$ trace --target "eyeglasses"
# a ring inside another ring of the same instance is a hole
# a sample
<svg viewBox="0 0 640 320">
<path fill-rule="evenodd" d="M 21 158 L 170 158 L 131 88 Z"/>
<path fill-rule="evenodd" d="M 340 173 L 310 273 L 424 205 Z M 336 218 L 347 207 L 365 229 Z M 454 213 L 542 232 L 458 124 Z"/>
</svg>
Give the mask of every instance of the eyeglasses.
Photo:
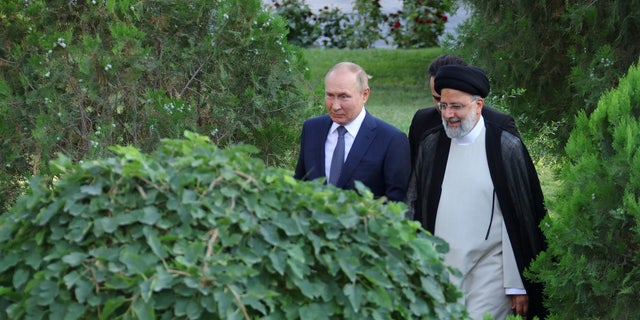
<svg viewBox="0 0 640 320">
<path fill-rule="evenodd" d="M 478 98 L 473 98 L 469 103 L 464 105 L 460 104 L 452 104 L 440 103 L 436 104 L 436 107 L 438 111 L 443 112 L 447 110 L 448 109 L 452 110 L 453 112 L 457 112 L 463 109 L 468 105 L 476 101 L 477 99 Z"/>
</svg>

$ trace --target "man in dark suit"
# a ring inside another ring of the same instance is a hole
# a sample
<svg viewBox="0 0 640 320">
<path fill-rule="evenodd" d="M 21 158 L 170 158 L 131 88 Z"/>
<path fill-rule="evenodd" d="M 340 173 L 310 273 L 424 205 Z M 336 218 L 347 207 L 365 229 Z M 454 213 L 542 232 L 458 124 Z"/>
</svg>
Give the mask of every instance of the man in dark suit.
<svg viewBox="0 0 640 320">
<path fill-rule="evenodd" d="M 325 102 L 328 114 L 306 120 L 302 129 L 300 150 L 294 178 L 305 180 L 327 177 L 327 182 L 344 189 L 355 189 L 355 181 L 359 181 L 369 188 L 376 197 L 384 196 L 391 201 L 404 201 L 411 168 L 409 145 L 407 137 L 402 131 L 368 113 L 364 107 L 370 93 L 367 74 L 359 65 L 348 62 L 343 62 L 331 67 L 325 78 Z M 338 155 L 339 160 L 334 160 L 334 154 Z M 342 147 L 335 148 L 341 145 L 340 140 L 344 141 Z"/>
<path fill-rule="evenodd" d="M 442 119 L 441 115 L 435 107 L 440 101 L 440 94 L 437 93 L 434 87 L 434 79 L 440 67 L 447 65 L 467 65 L 466 61 L 460 57 L 448 54 L 444 54 L 433 60 L 429 67 L 429 83 L 434 104 L 434 106 L 421 109 L 416 112 L 413 118 L 410 126 L 408 135 L 410 143 L 411 157 L 412 165 L 415 161 L 416 155 L 419 143 L 426 131 L 437 130 L 442 127 Z M 486 123 L 491 123 L 519 137 L 521 136 L 517 128 L 513 117 L 491 108 L 485 105 L 481 111 Z"/>
</svg>

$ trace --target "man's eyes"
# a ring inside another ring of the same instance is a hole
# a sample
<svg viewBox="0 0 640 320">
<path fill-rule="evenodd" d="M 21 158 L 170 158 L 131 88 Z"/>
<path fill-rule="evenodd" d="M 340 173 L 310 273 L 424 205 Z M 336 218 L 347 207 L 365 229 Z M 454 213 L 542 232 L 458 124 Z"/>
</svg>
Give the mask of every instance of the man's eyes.
<svg viewBox="0 0 640 320">
<path fill-rule="evenodd" d="M 348 99 L 351 97 L 348 95 L 340 95 L 336 96 L 327 94 L 325 98 L 332 99 L 336 98 L 342 100 Z"/>
</svg>

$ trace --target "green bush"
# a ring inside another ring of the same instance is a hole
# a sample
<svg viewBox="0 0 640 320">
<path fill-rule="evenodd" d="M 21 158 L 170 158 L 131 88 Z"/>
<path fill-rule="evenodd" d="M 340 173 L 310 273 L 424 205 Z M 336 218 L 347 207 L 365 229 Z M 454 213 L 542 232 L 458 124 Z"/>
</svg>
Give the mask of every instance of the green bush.
<svg viewBox="0 0 640 320">
<path fill-rule="evenodd" d="M 315 42 L 321 35 L 320 25 L 314 21 L 318 18 L 313 13 L 308 5 L 305 1 L 293 0 L 271 0 L 275 15 L 282 17 L 286 20 L 288 29 L 287 38 L 290 43 L 302 47 L 309 47 L 313 46 Z"/>
<path fill-rule="evenodd" d="M 361 185 L 359 193 L 334 188 L 319 181 L 304 182 L 293 179 L 289 171 L 269 166 L 250 155 L 258 150 L 245 144 L 221 149 L 211 144 L 207 137 L 186 133 L 186 140 L 166 140 L 150 155 L 131 147 L 112 147 L 117 156 L 74 165 L 67 156 L 54 161 L 51 168 L 58 176 L 52 188 L 35 178 L 28 193 L 22 196 L 10 212 L 0 216 L 0 310 L 4 310 L 3 317 L 18 319 L 298 319 L 465 319 L 462 305 L 457 303 L 460 294 L 449 281 L 452 270 L 444 266 L 441 253 L 447 248 L 445 243 L 423 232 L 418 232 L 419 225 L 404 218 L 405 205 L 377 199 Z"/>
<path fill-rule="evenodd" d="M 455 12 L 456 6 L 455 1 L 447 0 L 440 0 L 436 1 L 428 0 L 405 0 L 403 3 L 403 10 L 395 14 L 391 14 L 391 19 L 389 19 L 390 34 L 395 45 L 400 48 L 422 48 L 437 47 L 439 38 L 444 32 L 445 28 L 445 24 L 448 20 L 447 14 Z"/>
<path fill-rule="evenodd" d="M 339 8 L 326 6 L 314 14 L 304 0 L 272 0 L 275 13 L 285 18 L 288 22 L 289 32 L 288 36 L 290 42 L 309 48 L 315 44 L 325 48 L 356 49 L 364 49 L 373 47 L 377 41 L 382 41 L 389 45 L 394 45 L 399 48 L 425 48 L 438 46 L 438 37 L 444 33 L 444 25 L 449 18 L 445 15 L 455 11 L 455 2 L 450 0 L 429 1 L 423 0 L 403 0 L 403 10 L 395 13 L 384 14 L 379 0 L 353 0 L 352 12 L 348 13 L 342 12 Z"/>
<path fill-rule="evenodd" d="M 635 65 L 629 71 L 628 75 L 620 80 L 618 88 L 603 95 L 593 113 L 589 117 L 582 111 L 576 118 L 576 125 L 566 146 L 567 162 L 562 171 L 561 184 L 556 193 L 556 199 L 550 205 L 554 214 L 546 220 L 544 231 L 549 241 L 549 250 L 540 256 L 532 267 L 533 275 L 546 284 L 547 303 L 552 314 L 559 319 L 635 319 L 640 312 L 640 306 L 637 302 L 637 294 L 640 290 L 640 227 L 640 106 L 640 70 Z"/>
<path fill-rule="evenodd" d="M 285 22 L 264 10 L 260 0 L 190 1 L 75 1 L 11 0 L 1 2 L 0 38 L 0 135 L 3 139 L 0 151 L 2 176 L 15 183 L 33 174 L 48 172 L 48 160 L 60 151 L 75 161 L 109 155 L 109 146 L 131 144 L 146 151 L 153 150 L 161 138 L 179 138 L 185 129 L 209 136 L 221 145 L 243 141 L 251 144 L 268 139 L 259 135 L 281 127 L 277 123 L 295 127 L 302 121 L 297 115 L 308 106 L 304 77 L 306 64 L 297 48 L 287 43 Z M 287 143 L 260 155 L 271 164 L 288 164 L 299 134 L 286 130 L 274 135 Z M 17 185 L 3 185 L 1 192 L 14 191 Z"/>
<path fill-rule="evenodd" d="M 513 1 L 508 4 L 500 0 L 465 0 L 461 2 L 472 10 L 469 18 L 459 30 L 459 37 L 447 44 L 470 62 L 487 70 L 492 79 L 492 92 L 507 92 L 513 89 L 524 88 L 526 92 L 509 105 L 509 112 L 517 116 L 524 115 L 528 120 L 519 128 L 539 134 L 545 134 L 537 129 L 544 128 L 545 123 L 555 122 L 560 124 L 557 133 L 560 146 L 565 145 L 572 127 L 571 120 L 579 110 L 585 110 L 587 116 L 594 110 L 601 95 L 617 85 L 619 79 L 640 56 L 640 43 L 637 39 L 640 11 L 636 10 L 638 1 L 604 1 L 594 2 L 590 0 L 568 1 Z"/>
</svg>

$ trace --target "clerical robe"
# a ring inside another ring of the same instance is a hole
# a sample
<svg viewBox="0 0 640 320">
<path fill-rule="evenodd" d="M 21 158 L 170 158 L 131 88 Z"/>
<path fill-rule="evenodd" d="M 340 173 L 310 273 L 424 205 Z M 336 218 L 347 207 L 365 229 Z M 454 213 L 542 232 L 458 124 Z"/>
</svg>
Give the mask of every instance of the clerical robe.
<svg viewBox="0 0 640 320">
<path fill-rule="evenodd" d="M 480 119 L 475 128 L 463 138 L 452 141 L 442 186 L 442 192 L 435 227 L 435 235 L 447 241 L 450 247 L 449 251 L 445 256 L 445 263 L 461 271 L 462 278 L 453 280 L 464 294 L 464 303 L 472 319 L 482 320 L 487 312 L 495 319 L 505 319 L 511 312 L 511 299 L 505 295 L 506 289 L 524 291 L 506 229 L 504 227 L 502 213 L 494 191 L 486 157 L 484 120 Z"/>
<path fill-rule="evenodd" d="M 501 210 L 504 227 L 512 248 L 520 277 L 529 298 L 529 317 L 537 316 L 541 319 L 545 318 L 547 313 L 542 304 L 542 285 L 528 280 L 524 276 L 524 271 L 539 252 L 546 248 L 546 242 L 539 226 L 546 212 L 541 189 L 535 168 L 526 148 L 518 137 L 487 121 L 485 139 L 486 157 L 492 184 L 495 188 L 496 198 Z M 422 223 L 423 227 L 432 233 L 437 233 L 436 225 L 441 199 L 443 183 L 451 146 L 451 139 L 447 137 L 443 127 L 439 126 L 425 133 L 420 143 L 407 196 L 407 202 L 410 208 L 408 216 Z"/>
</svg>

